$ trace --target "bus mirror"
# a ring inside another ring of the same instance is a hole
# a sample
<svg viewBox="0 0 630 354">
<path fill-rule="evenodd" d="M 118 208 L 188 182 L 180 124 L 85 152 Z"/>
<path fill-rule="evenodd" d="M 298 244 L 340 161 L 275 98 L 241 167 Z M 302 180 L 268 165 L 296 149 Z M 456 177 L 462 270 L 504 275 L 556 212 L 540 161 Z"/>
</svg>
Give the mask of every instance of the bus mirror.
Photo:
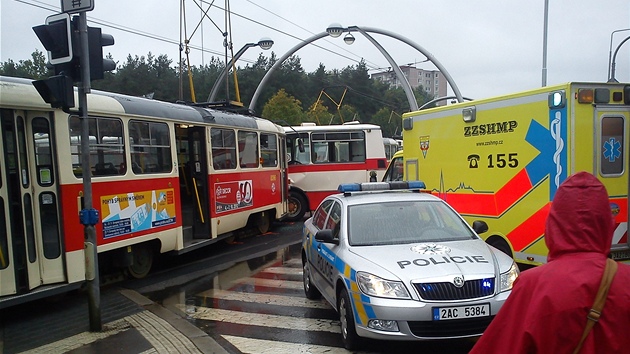
<svg viewBox="0 0 630 354">
<path fill-rule="evenodd" d="M 302 139 L 300 138 L 297 139 L 298 144 L 298 148 L 300 153 L 304 153 L 305 152 L 304 143 Z"/>
</svg>

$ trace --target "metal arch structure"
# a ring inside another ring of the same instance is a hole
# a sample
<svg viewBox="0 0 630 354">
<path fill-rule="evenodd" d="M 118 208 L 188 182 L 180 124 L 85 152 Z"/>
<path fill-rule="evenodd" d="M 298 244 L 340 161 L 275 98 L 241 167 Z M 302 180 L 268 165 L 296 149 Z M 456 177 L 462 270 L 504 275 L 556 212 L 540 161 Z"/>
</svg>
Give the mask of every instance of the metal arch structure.
<svg viewBox="0 0 630 354">
<path fill-rule="evenodd" d="M 398 66 L 384 48 L 375 40 L 366 33 L 371 32 L 381 34 L 398 40 L 409 45 L 421 53 L 438 68 L 445 77 L 459 102 L 463 102 L 464 100 L 456 84 L 446 69 L 432 54 L 416 43 L 407 38 L 389 31 L 368 27 L 351 26 L 342 30 L 345 32 L 358 32 L 364 35 L 373 44 L 377 47 L 386 58 L 395 72 L 398 79 L 401 83 L 408 99 L 411 110 L 417 110 L 418 106 L 410 84 Z M 249 104 L 249 109 L 253 110 L 262 91 L 271 76 L 282 64 L 285 60 L 306 45 L 329 35 L 328 32 L 322 32 L 306 39 L 286 52 L 267 72 L 259 84 Z"/>
</svg>

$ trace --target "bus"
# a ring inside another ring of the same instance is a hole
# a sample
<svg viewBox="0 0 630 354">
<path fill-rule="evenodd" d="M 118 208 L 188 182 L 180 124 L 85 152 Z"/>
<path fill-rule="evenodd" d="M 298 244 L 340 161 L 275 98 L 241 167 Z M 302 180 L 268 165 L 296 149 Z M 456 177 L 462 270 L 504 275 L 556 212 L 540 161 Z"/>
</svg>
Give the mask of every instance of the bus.
<svg viewBox="0 0 630 354">
<path fill-rule="evenodd" d="M 149 272 L 156 255 L 164 253 L 181 254 L 223 240 L 242 235 L 244 230 L 266 233 L 274 220 L 282 220 L 287 214 L 288 181 L 285 156 L 285 134 L 282 127 L 264 119 L 226 111 L 96 91 L 88 95 L 89 156 L 83 156 L 81 146 L 82 119 L 74 113 L 51 108 L 39 95 L 30 80 L 0 76 L 0 119 L 2 126 L 0 143 L 0 308 L 80 287 L 85 279 L 84 228 L 79 218 L 83 202 L 83 159 L 88 158 L 91 171 L 92 203 L 101 218 L 95 226 L 99 267 L 122 269 L 131 277 L 141 278 Z"/>
<path fill-rule="evenodd" d="M 562 182 L 575 172 L 586 171 L 596 176 L 606 187 L 616 226 L 609 256 L 616 260 L 630 263 L 630 241 L 628 237 L 628 190 L 630 183 L 630 83 L 570 82 L 516 93 L 405 113 L 403 117 L 403 148 L 404 179 L 409 180 L 422 180 L 430 191 L 445 200 L 469 221 L 484 220 L 490 229 L 481 235 L 486 242 L 509 255 L 521 264 L 536 266 L 547 262 L 548 250 L 545 241 L 545 223 L 554 195 Z"/>
<path fill-rule="evenodd" d="M 302 219 L 307 212 L 314 210 L 325 197 L 336 192 L 340 183 L 379 181 L 383 177 L 387 164 L 382 134 L 380 126 L 371 124 L 364 124 L 354 121 L 338 125 L 318 126 L 314 123 L 303 123 L 299 126 L 285 126 L 289 184 L 288 213 L 286 220 L 294 221 Z"/>
<path fill-rule="evenodd" d="M 385 151 L 386 158 L 388 162 L 392 159 L 393 155 L 402 148 L 399 142 L 396 140 L 392 138 L 388 138 L 384 137 L 383 139 L 383 143 Z"/>
</svg>

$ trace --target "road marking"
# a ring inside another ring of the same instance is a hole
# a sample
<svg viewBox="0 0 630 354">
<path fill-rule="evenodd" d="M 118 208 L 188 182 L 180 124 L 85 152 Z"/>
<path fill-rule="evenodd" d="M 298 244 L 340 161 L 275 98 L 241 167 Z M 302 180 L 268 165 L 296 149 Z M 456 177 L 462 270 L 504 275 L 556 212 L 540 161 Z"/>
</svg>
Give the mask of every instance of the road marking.
<svg viewBox="0 0 630 354">
<path fill-rule="evenodd" d="M 321 309 L 333 309 L 325 300 L 310 300 L 303 297 L 288 296 L 280 295 L 256 293 L 252 293 L 229 291 L 217 289 L 211 289 L 198 294 L 197 296 L 214 298 L 215 299 L 239 301 L 264 304 L 275 305 L 310 308 Z"/>
<path fill-rule="evenodd" d="M 278 267 L 269 267 L 271 268 L 267 268 L 260 272 L 261 273 L 283 274 L 284 275 L 302 275 L 302 269 L 300 268 Z"/>
<path fill-rule="evenodd" d="M 304 344 L 281 342 L 248 338 L 226 335 L 221 336 L 228 341 L 240 351 L 244 353 L 257 353 L 264 354 L 268 353 L 273 354 L 293 354 L 298 353 L 325 354 L 346 354 L 349 352 L 342 348 L 323 346 L 308 344 Z"/>
<path fill-rule="evenodd" d="M 232 286 L 250 285 L 257 286 L 266 287 L 270 287 L 282 289 L 287 289 L 298 290 L 303 289 L 303 285 L 301 281 L 293 281 L 272 279 L 256 278 L 242 278 L 232 282 Z"/>
<path fill-rule="evenodd" d="M 197 307 L 194 313 L 189 313 L 190 316 L 196 319 L 232 323 L 245 325 L 308 331 L 321 331 L 335 333 L 339 333 L 340 329 L 339 325 L 339 321 L 335 320 L 300 318 L 295 317 L 274 315 L 263 314 L 202 307 Z M 186 311 L 185 305 L 179 304 L 180 311 Z"/>
</svg>

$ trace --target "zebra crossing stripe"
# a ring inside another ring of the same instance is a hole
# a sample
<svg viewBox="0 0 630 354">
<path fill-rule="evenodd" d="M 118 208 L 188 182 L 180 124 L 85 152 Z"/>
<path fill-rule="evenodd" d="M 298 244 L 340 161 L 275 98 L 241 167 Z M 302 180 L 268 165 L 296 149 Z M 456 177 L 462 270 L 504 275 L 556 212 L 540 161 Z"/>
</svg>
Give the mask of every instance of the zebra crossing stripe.
<svg viewBox="0 0 630 354">
<path fill-rule="evenodd" d="M 302 273 L 302 269 L 300 268 L 277 267 L 271 267 L 264 269 L 261 273 L 284 274 L 282 275 L 301 275 Z"/>
<path fill-rule="evenodd" d="M 197 307 L 195 312 L 187 314 L 191 317 L 197 319 L 238 324 L 252 326 L 309 331 L 319 331 L 335 333 L 340 333 L 339 321 L 323 319 L 319 319 L 301 318 L 286 316 L 264 314 L 227 310 L 215 308 Z M 179 305 L 181 311 L 186 311 L 185 305 Z"/>
<path fill-rule="evenodd" d="M 346 354 L 349 352 L 342 348 L 304 344 L 281 342 L 248 338 L 228 335 L 222 335 L 222 337 L 228 341 L 240 351 L 243 353 L 278 354 L 295 354 L 300 353 L 323 354 Z"/>
<path fill-rule="evenodd" d="M 253 278 L 242 278 L 232 282 L 232 286 L 243 285 L 249 285 L 266 287 L 270 287 L 282 289 L 286 289 L 297 290 L 303 289 L 303 282 L 299 281 L 279 280 L 275 279 Z"/>
<path fill-rule="evenodd" d="M 218 289 L 211 289 L 198 294 L 196 295 L 198 296 L 224 300 L 240 301 L 254 303 L 295 307 L 300 307 L 318 309 L 333 309 L 328 303 L 323 300 L 310 300 L 302 297 L 268 294 L 252 293 L 248 293 L 222 290 Z"/>
</svg>

